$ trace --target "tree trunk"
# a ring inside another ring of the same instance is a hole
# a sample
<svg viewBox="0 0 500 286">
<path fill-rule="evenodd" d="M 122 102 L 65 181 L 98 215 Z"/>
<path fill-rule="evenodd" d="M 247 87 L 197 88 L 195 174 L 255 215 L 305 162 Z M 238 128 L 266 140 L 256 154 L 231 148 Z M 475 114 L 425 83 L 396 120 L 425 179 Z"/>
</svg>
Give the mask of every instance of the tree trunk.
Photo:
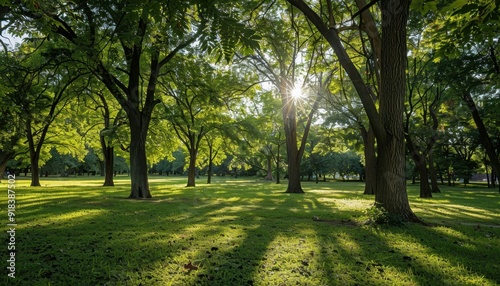
<svg viewBox="0 0 500 286">
<path fill-rule="evenodd" d="M 4 173 L 5 173 L 7 162 L 16 154 L 13 152 L 6 152 L 2 150 L 0 150 L 0 184 Z"/>
<path fill-rule="evenodd" d="M 148 124 L 141 124 L 140 115 L 132 112 L 133 113 L 127 113 L 129 118 L 131 135 L 130 148 L 130 166 L 131 188 L 131 192 L 128 198 L 150 198 L 152 197 L 150 192 L 148 179 L 146 149 L 146 143 Z"/>
<path fill-rule="evenodd" d="M 300 175 L 300 161 L 299 151 L 297 145 L 297 133 L 296 110 L 295 102 L 291 97 L 287 84 L 283 81 L 281 84 L 282 107 L 283 117 L 285 128 L 286 146 L 288 162 L 288 185 L 286 193 L 296 193 L 303 194 L 304 192 L 301 186 Z"/>
<path fill-rule="evenodd" d="M 375 194 L 376 186 L 376 182 L 377 176 L 376 178 L 377 166 L 376 168 L 377 161 L 375 149 L 375 137 L 372 129 L 370 127 L 367 131 L 364 127 L 360 129 L 363 139 L 364 143 L 365 169 L 365 185 L 364 194 L 372 195 Z"/>
<path fill-rule="evenodd" d="M 429 183 L 429 179 L 428 172 L 425 160 L 426 159 L 421 156 L 419 156 L 418 162 L 415 161 L 418 167 L 420 179 L 420 198 L 432 198 L 432 194 L 431 189 Z"/>
<path fill-rule="evenodd" d="M 114 147 L 108 146 L 106 143 L 104 136 L 100 136 L 101 148 L 102 151 L 104 156 L 104 164 L 105 180 L 103 186 L 114 186 L 113 176 L 114 174 L 113 170 L 114 168 Z"/>
<path fill-rule="evenodd" d="M 406 64 L 407 60 L 406 35 L 406 24 L 409 11 L 410 1 L 399 1 L 397 6 L 392 0 L 381 0 L 382 20 L 382 33 L 383 37 L 381 55 L 381 89 L 379 114 L 386 133 L 377 138 L 378 145 L 377 170 L 377 189 L 375 195 L 376 205 L 382 207 L 392 215 L 396 215 L 407 221 L 421 222 L 411 209 L 409 204 L 406 187 L 406 173 L 404 129 L 403 122 L 404 107 L 406 88 Z"/>
<path fill-rule="evenodd" d="M 29 151 L 30 155 L 31 180 L 30 186 L 41 186 L 40 181 L 39 159 L 40 155 L 41 146 L 41 142 L 44 136 L 43 132 L 42 132 L 40 141 L 35 145 L 35 139 L 32 132 L 31 124 L 31 120 L 29 118 L 26 122 L 26 133 L 28 144 Z"/>
<path fill-rule="evenodd" d="M 282 145 L 278 144 L 277 147 L 276 164 L 277 169 L 276 170 L 276 184 L 280 184 L 280 146 Z"/>
<path fill-rule="evenodd" d="M 31 176 L 31 182 L 30 186 L 34 187 L 35 186 L 41 186 L 40 182 L 40 178 L 39 159 L 39 152 L 35 151 L 33 151 L 32 153 L 30 149 L 30 156 Z"/>
<path fill-rule="evenodd" d="M 486 176 L 487 182 L 487 187 L 490 188 L 491 188 L 490 179 L 489 175 L 488 166 L 486 162 L 484 164 Z"/>
<path fill-rule="evenodd" d="M 211 184 L 212 173 L 213 157 L 214 159 L 213 152 L 213 145 L 209 143 L 209 160 L 207 174 L 207 184 Z"/>
<path fill-rule="evenodd" d="M 288 186 L 286 192 L 286 193 L 290 193 L 303 194 L 304 192 L 301 186 L 300 173 L 300 163 L 297 162 L 297 160 L 290 160 L 288 166 Z"/>
<path fill-rule="evenodd" d="M 266 157 L 267 165 L 267 174 L 265 178 L 263 179 L 270 181 L 274 180 L 273 179 L 272 168 L 272 157 L 271 155 L 267 155 Z"/>
<path fill-rule="evenodd" d="M 433 153 L 432 148 L 429 152 L 428 156 L 429 162 L 429 171 L 431 182 L 431 192 L 434 193 L 439 193 L 441 192 L 437 181 L 438 180 L 436 171 L 434 165 L 433 157 Z"/>
<path fill-rule="evenodd" d="M 196 161 L 197 157 L 196 150 L 195 151 L 193 147 L 192 149 L 189 150 L 189 155 L 188 176 L 188 181 L 186 186 L 189 187 L 195 187 L 196 169 Z"/>
<path fill-rule="evenodd" d="M 432 198 L 432 194 L 430 186 L 428 180 L 428 175 L 426 163 L 425 159 L 425 155 L 421 154 L 417 149 L 411 137 L 405 129 L 406 145 L 410 153 L 411 157 L 415 164 L 415 169 L 418 171 L 420 179 L 420 198 Z"/>
<path fill-rule="evenodd" d="M 496 175 L 494 171 L 492 171 L 491 174 L 491 187 L 494 188 L 495 188 L 497 177 L 498 179 L 497 173 Z"/>
</svg>

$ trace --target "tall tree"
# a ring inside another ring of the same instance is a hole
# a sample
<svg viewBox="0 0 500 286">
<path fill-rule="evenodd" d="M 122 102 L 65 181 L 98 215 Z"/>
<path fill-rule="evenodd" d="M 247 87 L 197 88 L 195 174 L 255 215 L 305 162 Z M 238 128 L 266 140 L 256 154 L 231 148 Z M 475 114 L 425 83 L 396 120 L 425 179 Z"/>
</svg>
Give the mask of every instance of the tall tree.
<svg viewBox="0 0 500 286">
<path fill-rule="evenodd" d="M 427 198 L 432 197 L 432 192 L 440 192 L 437 186 L 436 177 L 432 178 L 432 189 L 429 183 L 429 170 L 433 167 L 432 162 L 432 150 L 438 138 L 438 134 L 437 130 L 439 126 L 438 117 L 437 113 L 441 104 L 441 99 L 443 91 L 439 84 L 434 82 L 431 73 L 427 67 L 433 58 L 428 59 L 426 53 L 422 54 L 418 52 L 419 45 L 417 40 L 416 49 L 412 49 L 412 53 L 408 70 L 408 82 L 407 103 L 405 106 L 405 121 L 404 125 L 406 144 L 409 154 L 414 162 L 420 178 L 420 198 Z"/>
<path fill-rule="evenodd" d="M 266 44 L 251 59 L 252 64 L 263 78 L 267 79 L 278 91 L 281 101 L 281 107 L 287 153 L 288 177 L 287 193 L 304 193 L 300 180 L 300 167 L 313 117 L 318 107 L 321 98 L 320 93 L 324 93 L 324 89 L 331 77 L 326 74 L 324 77 L 318 76 L 317 82 L 313 83 L 310 73 L 315 59 L 314 49 L 310 54 L 310 58 L 300 58 L 307 51 L 308 45 L 314 38 L 305 22 L 301 19 L 293 9 L 287 9 L 285 14 L 281 8 L 268 7 L 264 16 L 260 18 L 255 24 Z M 317 85 L 315 89 L 310 89 L 310 85 Z M 299 133 L 302 127 L 302 134 Z M 299 125 L 304 122 L 303 126 Z"/>
</svg>

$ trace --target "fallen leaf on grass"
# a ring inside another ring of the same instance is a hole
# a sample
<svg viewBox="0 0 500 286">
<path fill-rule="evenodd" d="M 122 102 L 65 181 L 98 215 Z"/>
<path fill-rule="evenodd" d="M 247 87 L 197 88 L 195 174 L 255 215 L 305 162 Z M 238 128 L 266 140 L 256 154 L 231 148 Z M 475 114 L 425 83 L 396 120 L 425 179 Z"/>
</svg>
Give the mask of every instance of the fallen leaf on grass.
<svg viewBox="0 0 500 286">
<path fill-rule="evenodd" d="M 189 263 L 184 265 L 184 269 L 189 270 L 187 271 L 196 270 L 200 269 L 197 267 L 199 266 L 194 265 L 190 262 Z"/>
</svg>

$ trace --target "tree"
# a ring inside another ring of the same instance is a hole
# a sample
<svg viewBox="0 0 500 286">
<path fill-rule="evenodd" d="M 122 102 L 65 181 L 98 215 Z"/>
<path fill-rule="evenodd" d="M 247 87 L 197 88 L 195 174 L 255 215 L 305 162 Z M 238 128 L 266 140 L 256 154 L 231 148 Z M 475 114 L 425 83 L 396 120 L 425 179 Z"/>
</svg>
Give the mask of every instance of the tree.
<svg viewBox="0 0 500 286">
<path fill-rule="evenodd" d="M 23 124 L 28 145 L 27 148 L 30 156 L 31 186 L 40 186 L 39 164 L 41 153 L 49 133 L 49 129 L 71 98 L 68 90 L 80 75 L 80 72 L 65 64 L 57 54 L 41 49 L 36 49 L 29 45 L 25 45 L 5 59 L 3 69 L 5 85 L 11 88 L 8 96 L 12 104 L 16 106 L 16 110 Z"/>
<path fill-rule="evenodd" d="M 381 86 L 378 111 L 372 99 L 372 95 L 346 51 L 339 38 L 339 32 L 335 24 L 331 1 L 326 1 L 327 5 L 320 5 L 322 11 L 318 14 L 307 4 L 301 0 L 288 0 L 288 2 L 299 9 L 316 28 L 332 47 L 339 61 L 349 76 L 362 102 L 377 140 L 378 151 L 377 168 L 377 188 L 375 192 L 375 201 L 378 207 L 382 207 L 390 214 L 401 217 L 403 220 L 421 222 L 413 212 L 409 204 L 406 188 L 405 165 L 405 149 L 402 114 L 403 116 L 406 84 L 406 25 L 411 1 L 394 2 L 389 0 L 380 0 L 380 7 L 382 18 L 382 39 L 380 49 L 380 86 Z M 327 19 L 323 19 L 318 15 L 326 15 Z M 366 12 L 370 6 L 363 7 Z"/>
<path fill-rule="evenodd" d="M 307 50 L 307 44 L 314 41 L 314 36 L 306 25 L 297 15 L 293 9 L 287 9 L 285 15 L 283 10 L 270 7 L 255 25 L 266 43 L 250 60 L 252 64 L 263 78 L 267 79 L 277 90 L 281 99 L 281 107 L 287 153 L 288 175 L 287 193 L 304 193 L 300 180 L 300 167 L 313 117 L 318 107 L 321 98 L 320 94 L 324 92 L 325 87 L 331 78 L 327 72 L 324 76 L 317 74 L 316 83 L 311 78 L 310 73 L 314 64 L 315 55 L 314 50 L 309 52 L 308 59 L 300 59 Z M 317 85 L 314 89 L 310 85 Z M 302 134 L 298 133 L 301 129 Z M 299 125 L 304 122 L 303 126 Z"/>
<path fill-rule="evenodd" d="M 433 167 L 431 153 L 435 143 L 438 139 L 438 134 L 437 130 L 439 126 L 437 113 L 440 105 L 440 98 L 443 91 L 438 84 L 429 81 L 429 77 L 424 70 L 430 59 L 425 59 L 425 55 L 417 59 L 417 55 L 413 55 L 408 73 L 408 90 L 407 95 L 408 99 L 405 108 L 405 122 L 404 126 L 406 143 L 409 153 L 414 162 L 419 173 L 420 181 L 420 198 L 428 198 L 432 197 L 432 192 L 438 192 L 436 178 L 433 178 L 433 189 L 429 184 L 429 172 L 427 167 L 429 164 L 429 169 Z"/>
</svg>

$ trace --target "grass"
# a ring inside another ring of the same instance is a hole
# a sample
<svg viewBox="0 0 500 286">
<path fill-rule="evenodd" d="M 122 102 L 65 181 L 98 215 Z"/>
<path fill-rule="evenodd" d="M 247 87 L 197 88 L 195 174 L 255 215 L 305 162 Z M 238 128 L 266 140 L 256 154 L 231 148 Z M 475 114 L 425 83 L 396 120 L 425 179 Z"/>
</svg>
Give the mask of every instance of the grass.
<svg viewBox="0 0 500 286">
<path fill-rule="evenodd" d="M 443 192 L 430 199 L 419 199 L 417 186 L 408 186 L 412 208 L 420 218 L 440 226 L 430 227 L 413 224 L 402 226 L 360 226 L 353 223 L 365 220 L 365 212 L 373 203 L 373 196 L 362 196 L 363 184 L 355 182 L 303 183 L 306 195 L 288 195 L 283 193 L 285 186 L 248 178 L 236 179 L 218 177 L 212 185 L 200 183 L 197 188 L 185 188 L 185 178 L 150 177 L 153 200 L 128 200 L 129 182 L 126 177 L 116 177 L 117 187 L 102 187 L 100 178 L 92 177 L 44 179 L 40 188 L 28 187 L 30 181 L 21 179 L 16 180 L 16 251 L 16 279 L 8 278 L 5 266 L 0 285 L 496 285 L 500 283 L 500 196 L 497 191 L 479 187 L 442 187 Z M 0 198 L 3 226 L 7 225 L 6 194 Z M 2 230 L 3 252 L 2 260 L 6 266 L 8 235 Z M 0 187 L 7 188 L 4 180 Z"/>
</svg>

